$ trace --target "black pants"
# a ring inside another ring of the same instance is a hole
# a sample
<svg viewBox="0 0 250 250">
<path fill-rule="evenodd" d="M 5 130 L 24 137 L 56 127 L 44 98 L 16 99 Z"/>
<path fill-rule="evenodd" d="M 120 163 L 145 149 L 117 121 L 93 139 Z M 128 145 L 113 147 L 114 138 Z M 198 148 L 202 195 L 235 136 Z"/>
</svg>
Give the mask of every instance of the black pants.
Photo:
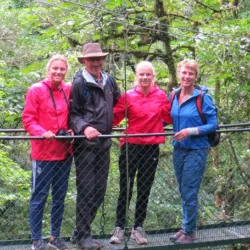
<svg viewBox="0 0 250 250">
<path fill-rule="evenodd" d="M 76 169 L 76 176 L 77 198 L 76 214 L 76 218 L 77 240 L 79 241 L 88 237 L 91 235 L 91 225 L 96 215 L 98 209 L 103 202 L 106 189 L 109 170 L 110 160 L 110 150 L 96 147 L 92 148 L 83 148 L 81 147 L 74 150 L 74 154 Z"/>
<path fill-rule="evenodd" d="M 120 192 L 118 200 L 117 211 L 116 210 L 117 216 L 116 227 L 124 228 L 125 222 L 125 218 L 127 198 L 127 186 L 129 182 L 129 187 L 128 206 L 131 199 L 132 195 L 133 186 L 136 173 L 137 171 L 137 197 L 135 215 L 134 223 L 134 227 L 142 226 L 146 216 L 148 201 L 156 170 L 158 162 L 159 152 L 159 145 L 142 145 L 128 144 L 128 170 L 126 163 L 126 145 L 122 146 L 119 160 L 120 182 Z"/>
</svg>

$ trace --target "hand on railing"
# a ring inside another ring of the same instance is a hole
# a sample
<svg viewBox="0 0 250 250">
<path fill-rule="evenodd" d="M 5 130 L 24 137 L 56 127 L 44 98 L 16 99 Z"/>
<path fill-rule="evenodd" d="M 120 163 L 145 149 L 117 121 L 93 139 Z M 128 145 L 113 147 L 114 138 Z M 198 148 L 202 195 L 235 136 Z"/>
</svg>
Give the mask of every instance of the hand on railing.
<svg viewBox="0 0 250 250">
<path fill-rule="evenodd" d="M 51 140 L 55 138 L 56 135 L 52 132 L 50 131 L 46 131 L 42 136 L 47 139 Z"/>
</svg>

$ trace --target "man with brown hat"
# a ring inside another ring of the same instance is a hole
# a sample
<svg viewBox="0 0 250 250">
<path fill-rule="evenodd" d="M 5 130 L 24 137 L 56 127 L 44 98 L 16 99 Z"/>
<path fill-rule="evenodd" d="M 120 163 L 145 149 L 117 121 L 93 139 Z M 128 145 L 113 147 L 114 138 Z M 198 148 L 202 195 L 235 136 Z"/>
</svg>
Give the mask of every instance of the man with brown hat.
<svg viewBox="0 0 250 250">
<path fill-rule="evenodd" d="M 108 53 L 104 53 L 98 43 L 88 43 L 83 46 L 83 55 L 77 58 L 79 62 L 86 67 L 82 70 L 77 72 L 74 77 L 71 90 L 70 107 L 70 126 L 76 135 L 85 135 L 85 138 L 75 139 L 73 144 L 76 169 L 77 203 L 76 214 L 76 229 L 73 236 L 80 247 L 84 249 L 92 248 L 97 249 L 101 247 L 100 243 L 91 237 L 91 224 L 94 219 L 98 209 L 103 201 L 106 189 L 110 162 L 110 154 L 111 138 L 99 138 L 98 136 L 104 134 L 110 134 L 112 129 L 113 119 L 113 107 L 117 101 L 120 95 L 120 90 L 115 81 L 110 75 L 102 71 L 105 59 Z"/>
</svg>

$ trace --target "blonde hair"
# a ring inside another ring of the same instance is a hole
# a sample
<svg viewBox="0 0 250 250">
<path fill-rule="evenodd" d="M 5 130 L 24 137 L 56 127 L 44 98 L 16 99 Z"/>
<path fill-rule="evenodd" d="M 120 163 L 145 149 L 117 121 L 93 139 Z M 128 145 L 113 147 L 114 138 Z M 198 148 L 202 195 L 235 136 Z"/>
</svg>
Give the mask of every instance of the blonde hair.
<svg viewBox="0 0 250 250">
<path fill-rule="evenodd" d="M 139 70 L 140 69 L 146 67 L 151 69 L 154 75 L 155 75 L 155 71 L 153 66 L 151 62 L 147 61 L 143 61 L 139 63 L 138 63 L 135 67 L 136 74 Z"/>
<path fill-rule="evenodd" d="M 135 66 L 135 73 L 137 74 L 140 69 L 145 68 L 150 68 L 148 69 L 152 70 L 153 76 L 154 74 L 153 83 L 155 82 L 155 70 L 151 62 L 147 61 L 143 61 L 139 63 Z M 135 76 L 135 81 L 134 86 L 136 86 L 138 84 L 136 74 Z"/>
<path fill-rule="evenodd" d="M 179 76 L 180 71 L 183 66 L 195 71 L 196 77 L 198 74 L 199 69 L 197 61 L 192 59 L 184 59 L 184 60 L 178 63 L 177 68 L 177 75 Z"/>
<path fill-rule="evenodd" d="M 46 71 L 48 75 L 49 69 L 53 61 L 60 60 L 64 62 L 65 62 L 66 66 L 66 69 L 68 69 L 68 63 L 67 59 L 64 55 L 56 54 L 52 56 L 49 60 L 46 66 Z"/>
</svg>

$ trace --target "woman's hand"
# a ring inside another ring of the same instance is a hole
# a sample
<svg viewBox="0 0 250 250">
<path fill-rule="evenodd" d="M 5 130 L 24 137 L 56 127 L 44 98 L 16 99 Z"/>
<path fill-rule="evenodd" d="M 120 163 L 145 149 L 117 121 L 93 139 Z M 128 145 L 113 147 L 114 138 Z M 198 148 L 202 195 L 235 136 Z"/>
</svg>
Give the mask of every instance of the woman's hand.
<svg viewBox="0 0 250 250">
<path fill-rule="evenodd" d="M 182 129 L 182 130 L 178 132 L 173 136 L 174 140 L 178 141 L 178 142 L 182 141 L 182 140 L 187 138 L 189 135 L 188 129 Z"/>
<path fill-rule="evenodd" d="M 72 135 L 70 136 L 74 136 L 74 133 L 72 129 L 70 129 L 66 131 L 68 132 Z M 73 138 L 70 142 L 71 142 L 72 145 L 74 141 L 74 140 Z"/>
<path fill-rule="evenodd" d="M 44 138 L 51 140 L 54 139 L 56 135 L 50 131 L 48 131 L 46 132 L 42 135 Z"/>
<path fill-rule="evenodd" d="M 74 133 L 72 129 L 70 129 L 66 131 L 68 132 L 72 135 L 70 136 L 74 136 Z"/>
</svg>

